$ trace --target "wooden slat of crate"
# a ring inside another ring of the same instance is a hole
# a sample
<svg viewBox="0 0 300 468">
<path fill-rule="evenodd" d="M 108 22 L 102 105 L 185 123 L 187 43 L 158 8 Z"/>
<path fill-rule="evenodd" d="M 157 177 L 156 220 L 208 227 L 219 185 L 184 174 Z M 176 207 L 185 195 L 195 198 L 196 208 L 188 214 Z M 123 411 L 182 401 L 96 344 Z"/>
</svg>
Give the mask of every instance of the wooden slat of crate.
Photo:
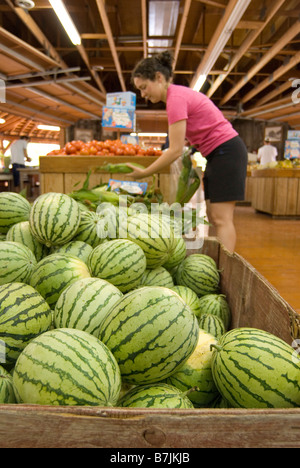
<svg viewBox="0 0 300 468">
<path fill-rule="evenodd" d="M 300 448 L 300 408 L 286 409 L 206 409 L 174 410 L 122 408 L 70 407 L 46 407 L 27 405 L 0 405 L 0 447 L 53 447 L 148 448 L 181 448 L 236 447 L 241 448 L 264 447 Z M 293 337 L 300 337 L 300 324 L 299 315 L 282 299 L 278 293 L 256 270 L 237 254 L 231 254 L 222 247 L 215 238 L 206 238 L 201 252 L 211 256 L 217 263 L 220 270 L 222 292 L 227 296 L 232 312 L 233 318 L 232 327 L 249 326 L 265 329 L 290 343 Z M 190 255 L 196 251 L 189 250 Z"/>
<path fill-rule="evenodd" d="M 176 410 L 122 408 L 66 407 L 48 407 L 0 405 L 0 448 L 145 448 L 183 448 L 187 450 L 191 448 L 281 448 L 299 448 L 300 422 L 300 409 L 285 410 L 204 409 Z"/>
</svg>

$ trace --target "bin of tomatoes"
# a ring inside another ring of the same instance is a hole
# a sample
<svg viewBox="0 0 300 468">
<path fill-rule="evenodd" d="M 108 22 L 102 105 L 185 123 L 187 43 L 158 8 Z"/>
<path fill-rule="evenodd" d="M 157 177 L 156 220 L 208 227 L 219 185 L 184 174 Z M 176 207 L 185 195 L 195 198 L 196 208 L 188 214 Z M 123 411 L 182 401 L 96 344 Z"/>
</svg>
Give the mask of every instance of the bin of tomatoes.
<svg viewBox="0 0 300 468">
<path fill-rule="evenodd" d="M 131 156 L 158 156 L 162 154 L 162 151 L 153 147 L 144 148 L 137 144 L 124 143 L 120 140 L 106 140 L 105 141 L 93 140 L 88 142 L 84 142 L 80 140 L 74 140 L 66 143 L 64 147 L 58 150 L 54 150 L 48 153 L 47 156 L 54 155 L 83 155 L 112 156 L 118 155 Z"/>
</svg>

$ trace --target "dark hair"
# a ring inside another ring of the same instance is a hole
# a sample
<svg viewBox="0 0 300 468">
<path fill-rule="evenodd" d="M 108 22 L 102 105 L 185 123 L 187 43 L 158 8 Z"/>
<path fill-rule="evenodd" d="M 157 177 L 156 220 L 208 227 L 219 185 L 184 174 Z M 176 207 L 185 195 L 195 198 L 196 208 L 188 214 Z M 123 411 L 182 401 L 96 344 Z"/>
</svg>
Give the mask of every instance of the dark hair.
<svg viewBox="0 0 300 468">
<path fill-rule="evenodd" d="M 30 139 L 29 136 L 23 135 L 19 138 L 22 139 L 29 140 Z"/>
<path fill-rule="evenodd" d="M 135 67 L 132 73 L 132 80 L 136 77 L 147 79 L 154 81 L 155 79 L 156 72 L 160 72 L 165 78 L 167 82 L 172 78 L 173 74 L 173 69 L 172 65 L 173 61 L 173 56 L 167 50 L 161 53 L 141 60 Z"/>
</svg>

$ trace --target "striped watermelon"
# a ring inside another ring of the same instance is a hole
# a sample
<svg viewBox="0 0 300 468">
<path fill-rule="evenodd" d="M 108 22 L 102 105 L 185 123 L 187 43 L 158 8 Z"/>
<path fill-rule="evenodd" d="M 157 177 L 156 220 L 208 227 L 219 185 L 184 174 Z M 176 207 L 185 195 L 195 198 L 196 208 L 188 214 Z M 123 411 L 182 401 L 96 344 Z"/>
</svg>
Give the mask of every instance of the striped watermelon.
<svg viewBox="0 0 300 468">
<path fill-rule="evenodd" d="M 12 375 L 1 366 L 0 367 L 0 404 L 9 404 L 16 403 L 16 400 L 13 385 L 13 380 Z"/>
<path fill-rule="evenodd" d="M 29 221 L 24 221 L 15 224 L 10 228 L 6 235 L 6 240 L 18 242 L 22 244 L 27 246 L 33 253 L 37 261 L 37 262 L 49 254 L 49 249 L 46 245 L 39 242 L 33 235 L 30 226 Z"/>
<path fill-rule="evenodd" d="M 38 197 L 31 208 L 29 220 L 31 229 L 34 236 L 42 243 L 50 247 L 54 245 L 61 245 L 66 243 L 73 238 L 80 223 L 81 212 L 77 202 L 67 195 L 61 193 L 49 192 Z"/>
<path fill-rule="evenodd" d="M 200 315 L 200 311 L 199 298 L 195 292 L 193 290 L 186 286 L 178 285 L 174 285 L 171 289 L 177 293 L 187 304 L 193 312 L 197 317 Z"/>
<path fill-rule="evenodd" d="M 21 282 L 28 283 L 37 262 L 33 252 L 26 246 L 18 242 L 6 241 L 0 242 L 0 285 L 7 283 L 16 281 Z"/>
<path fill-rule="evenodd" d="M 168 260 L 174 244 L 174 235 L 173 230 L 169 223 L 161 216 L 143 213 L 131 216 L 127 219 L 127 238 L 138 244 L 144 250 L 147 261 L 147 268 L 152 269 L 163 265 Z"/>
<path fill-rule="evenodd" d="M 79 240 L 84 242 L 90 245 L 94 248 L 101 244 L 106 240 L 106 236 L 101 237 L 98 232 L 98 225 L 102 220 L 102 216 L 95 212 L 87 211 L 85 212 L 81 212 L 81 220 L 73 240 Z"/>
<path fill-rule="evenodd" d="M 24 197 L 17 193 L 13 192 L 0 192 L 0 233 L 7 233 L 11 226 L 17 223 L 28 220 L 31 208 L 30 204 Z"/>
<path fill-rule="evenodd" d="M 23 403 L 46 405 L 72 405 L 113 406 L 118 402 L 121 385 L 120 371 L 114 357 L 107 347 L 95 337 L 86 332 L 79 330 L 63 328 L 49 331 L 32 340 L 19 356 L 13 374 L 13 380 L 17 401 Z"/>
<path fill-rule="evenodd" d="M 156 382 L 165 379 L 179 368 L 192 353 L 197 343 L 199 330 L 197 319 L 190 309 L 176 293 L 167 288 L 151 286 L 139 288 L 126 294 L 117 302 L 106 316 L 101 326 L 99 337 L 109 348 L 117 359 L 121 372 L 123 381 L 134 384 L 144 384 Z"/>
<path fill-rule="evenodd" d="M 0 287 L 0 356 L 5 356 L 6 365 L 10 366 L 13 365 L 20 353 L 28 343 L 33 338 L 49 329 L 52 322 L 52 316 L 51 311 L 47 303 L 39 293 L 29 285 L 22 283 L 15 282 L 5 284 Z"/>
<path fill-rule="evenodd" d="M 219 339 L 226 331 L 224 323 L 222 319 L 216 315 L 210 314 L 204 314 L 198 319 L 199 327 Z"/>
<path fill-rule="evenodd" d="M 100 325 L 105 316 L 119 298 L 123 296 L 120 290 L 107 281 L 96 278 L 83 278 L 66 287 L 59 297 L 54 310 L 54 324 L 56 328 L 75 328 L 85 331 L 98 337 Z"/>
<path fill-rule="evenodd" d="M 92 246 L 87 243 L 80 241 L 73 240 L 61 246 L 55 247 L 52 249 L 52 253 L 56 253 L 65 254 L 77 257 L 85 263 L 89 262 L 88 261 L 89 256 L 93 250 Z"/>
<path fill-rule="evenodd" d="M 44 298 L 48 303 L 51 309 L 53 309 L 60 295 L 64 289 L 72 283 L 80 279 L 89 277 L 91 276 L 87 265 L 81 260 L 79 258 L 68 255 L 54 253 L 54 254 L 49 255 L 36 264 L 31 275 L 30 281 L 30 285 L 34 287 Z"/>
<path fill-rule="evenodd" d="M 146 269 L 141 279 L 140 285 L 147 286 L 160 286 L 170 288 L 172 288 L 174 285 L 173 279 L 171 275 L 164 267 L 161 266 L 154 269 Z"/>
<path fill-rule="evenodd" d="M 217 339 L 210 334 L 200 329 L 199 332 L 199 336 L 197 345 L 194 351 L 188 359 L 180 369 L 169 377 L 166 382 L 177 387 L 182 391 L 187 391 L 195 386 L 198 389 L 189 393 L 188 397 L 196 407 L 203 407 L 209 405 L 219 394 L 213 378 L 211 365 L 213 352 L 210 346 L 217 343 Z"/>
<path fill-rule="evenodd" d="M 167 270 L 171 271 L 181 263 L 184 259 L 186 257 L 187 251 L 186 243 L 183 237 L 177 238 L 175 237 L 174 243 L 172 248 L 168 259 L 163 265 Z"/>
<path fill-rule="evenodd" d="M 194 290 L 198 296 L 201 296 L 212 293 L 216 293 L 219 289 L 220 276 L 216 265 L 213 259 L 209 258 L 205 255 L 201 254 L 191 254 L 182 261 L 178 267 L 176 274 L 176 281 L 177 285 L 182 285 L 187 286 Z"/>
<path fill-rule="evenodd" d="M 219 396 L 208 406 L 211 408 L 230 408 L 232 407 L 223 396 L 219 394 Z"/>
<path fill-rule="evenodd" d="M 239 408 L 287 408 L 300 406 L 300 359 L 293 348 L 281 339 L 263 330 L 245 327 L 232 329 L 222 336 L 214 350 L 212 362 L 213 377 L 221 395 L 234 407 Z"/>
<path fill-rule="evenodd" d="M 127 239 L 115 239 L 99 245 L 94 249 L 90 255 L 88 263 L 92 276 L 107 280 L 123 292 L 127 292 L 139 285 L 143 274 L 146 268 L 146 258 L 142 249 L 135 243 Z"/>
<path fill-rule="evenodd" d="M 200 316 L 210 314 L 215 315 L 220 318 L 223 322 L 225 327 L 225 332 L 229 329 L 231 321 L 231 311 L 225 295 L 221 294 L 207 294 L 199 299 L 200 307 Z"/>
<path fill-rule="evenodd" d="M 137 386 L 127 392 L 118 402 L 118 406 L 125 407 L 160 408 L 184 408 L 186 409 L 195 407 L 193 405 L 187 396 L 177 388 L 171 385 L 163 383 L 158 383 L 156 384 L 149 384 L 141 386 Z"/>
</svg>

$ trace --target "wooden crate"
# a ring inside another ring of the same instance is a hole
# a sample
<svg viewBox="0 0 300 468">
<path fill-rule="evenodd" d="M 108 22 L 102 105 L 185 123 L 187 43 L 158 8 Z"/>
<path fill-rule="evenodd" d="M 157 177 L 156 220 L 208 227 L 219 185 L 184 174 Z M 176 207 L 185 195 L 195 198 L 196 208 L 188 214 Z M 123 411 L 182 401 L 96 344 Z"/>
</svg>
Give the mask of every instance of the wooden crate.
<svg viewBox="0 0 300 468">
<path fill-rule="evenodd" d="M 98 168 L 109 163 L 116 164 L 128 162 L 140 164 L 146 167 L 153 163 L 159 157 L 151 156 L 79 156 L 75 155 L 69 156 L 40 156 L 40 169 L 41 193 L 54 192 L 69 193 L 76 189 L 80 188 L 85 180 L 89 171 L 92 171 L 90 178 L 90 188 L 101 183 L 107 183 L 110 178 L 118 180 L 133 180 L 129 174 L 119 173 L 109 173 L 99 170 Z M 165 202 L 170 203 L 169 189 L 170 183 L 170 167 L 168 166 L 155 175 L 155 188 L 160 190 L 163 196 Z M 148 182 L 148 189 L 153 183 L 152 176 L 144 179 L 140 179 L 139 182 Z"/>
<path fill-rule="evenodd" d="M 300 218 L 300 169 L 258 169 L 252 171 L 252 205 L 256 210 L 268 213 L 275 217 L 287 217 Z"/>
<path fill-rule="evenodd" d="M 93 447 L 98 448 L 153 448 L 157 449 L 227 447 L 251 448 L 258 447 L 279 447 L 300 448 L 300 408 L 290 409 L 186 409 L 174 410 L 126 408 L 82 407 L 64 407 L 25 405 L 0 405 L 0 447 L 51 448 Z M 281 297 L 278 293 L 253 267 L 237 254 L 230 254 L 213 238 L 206 238 L 201 252 L 211 256 L 215 259 L 221 272 L 221 289 L 228 299 L 233 315 L 233 327 L 248 326 L 265 329 L 291 344 L 294 339 L 300 338 L 300 323 L 299 316 Z"/>
</svg>

